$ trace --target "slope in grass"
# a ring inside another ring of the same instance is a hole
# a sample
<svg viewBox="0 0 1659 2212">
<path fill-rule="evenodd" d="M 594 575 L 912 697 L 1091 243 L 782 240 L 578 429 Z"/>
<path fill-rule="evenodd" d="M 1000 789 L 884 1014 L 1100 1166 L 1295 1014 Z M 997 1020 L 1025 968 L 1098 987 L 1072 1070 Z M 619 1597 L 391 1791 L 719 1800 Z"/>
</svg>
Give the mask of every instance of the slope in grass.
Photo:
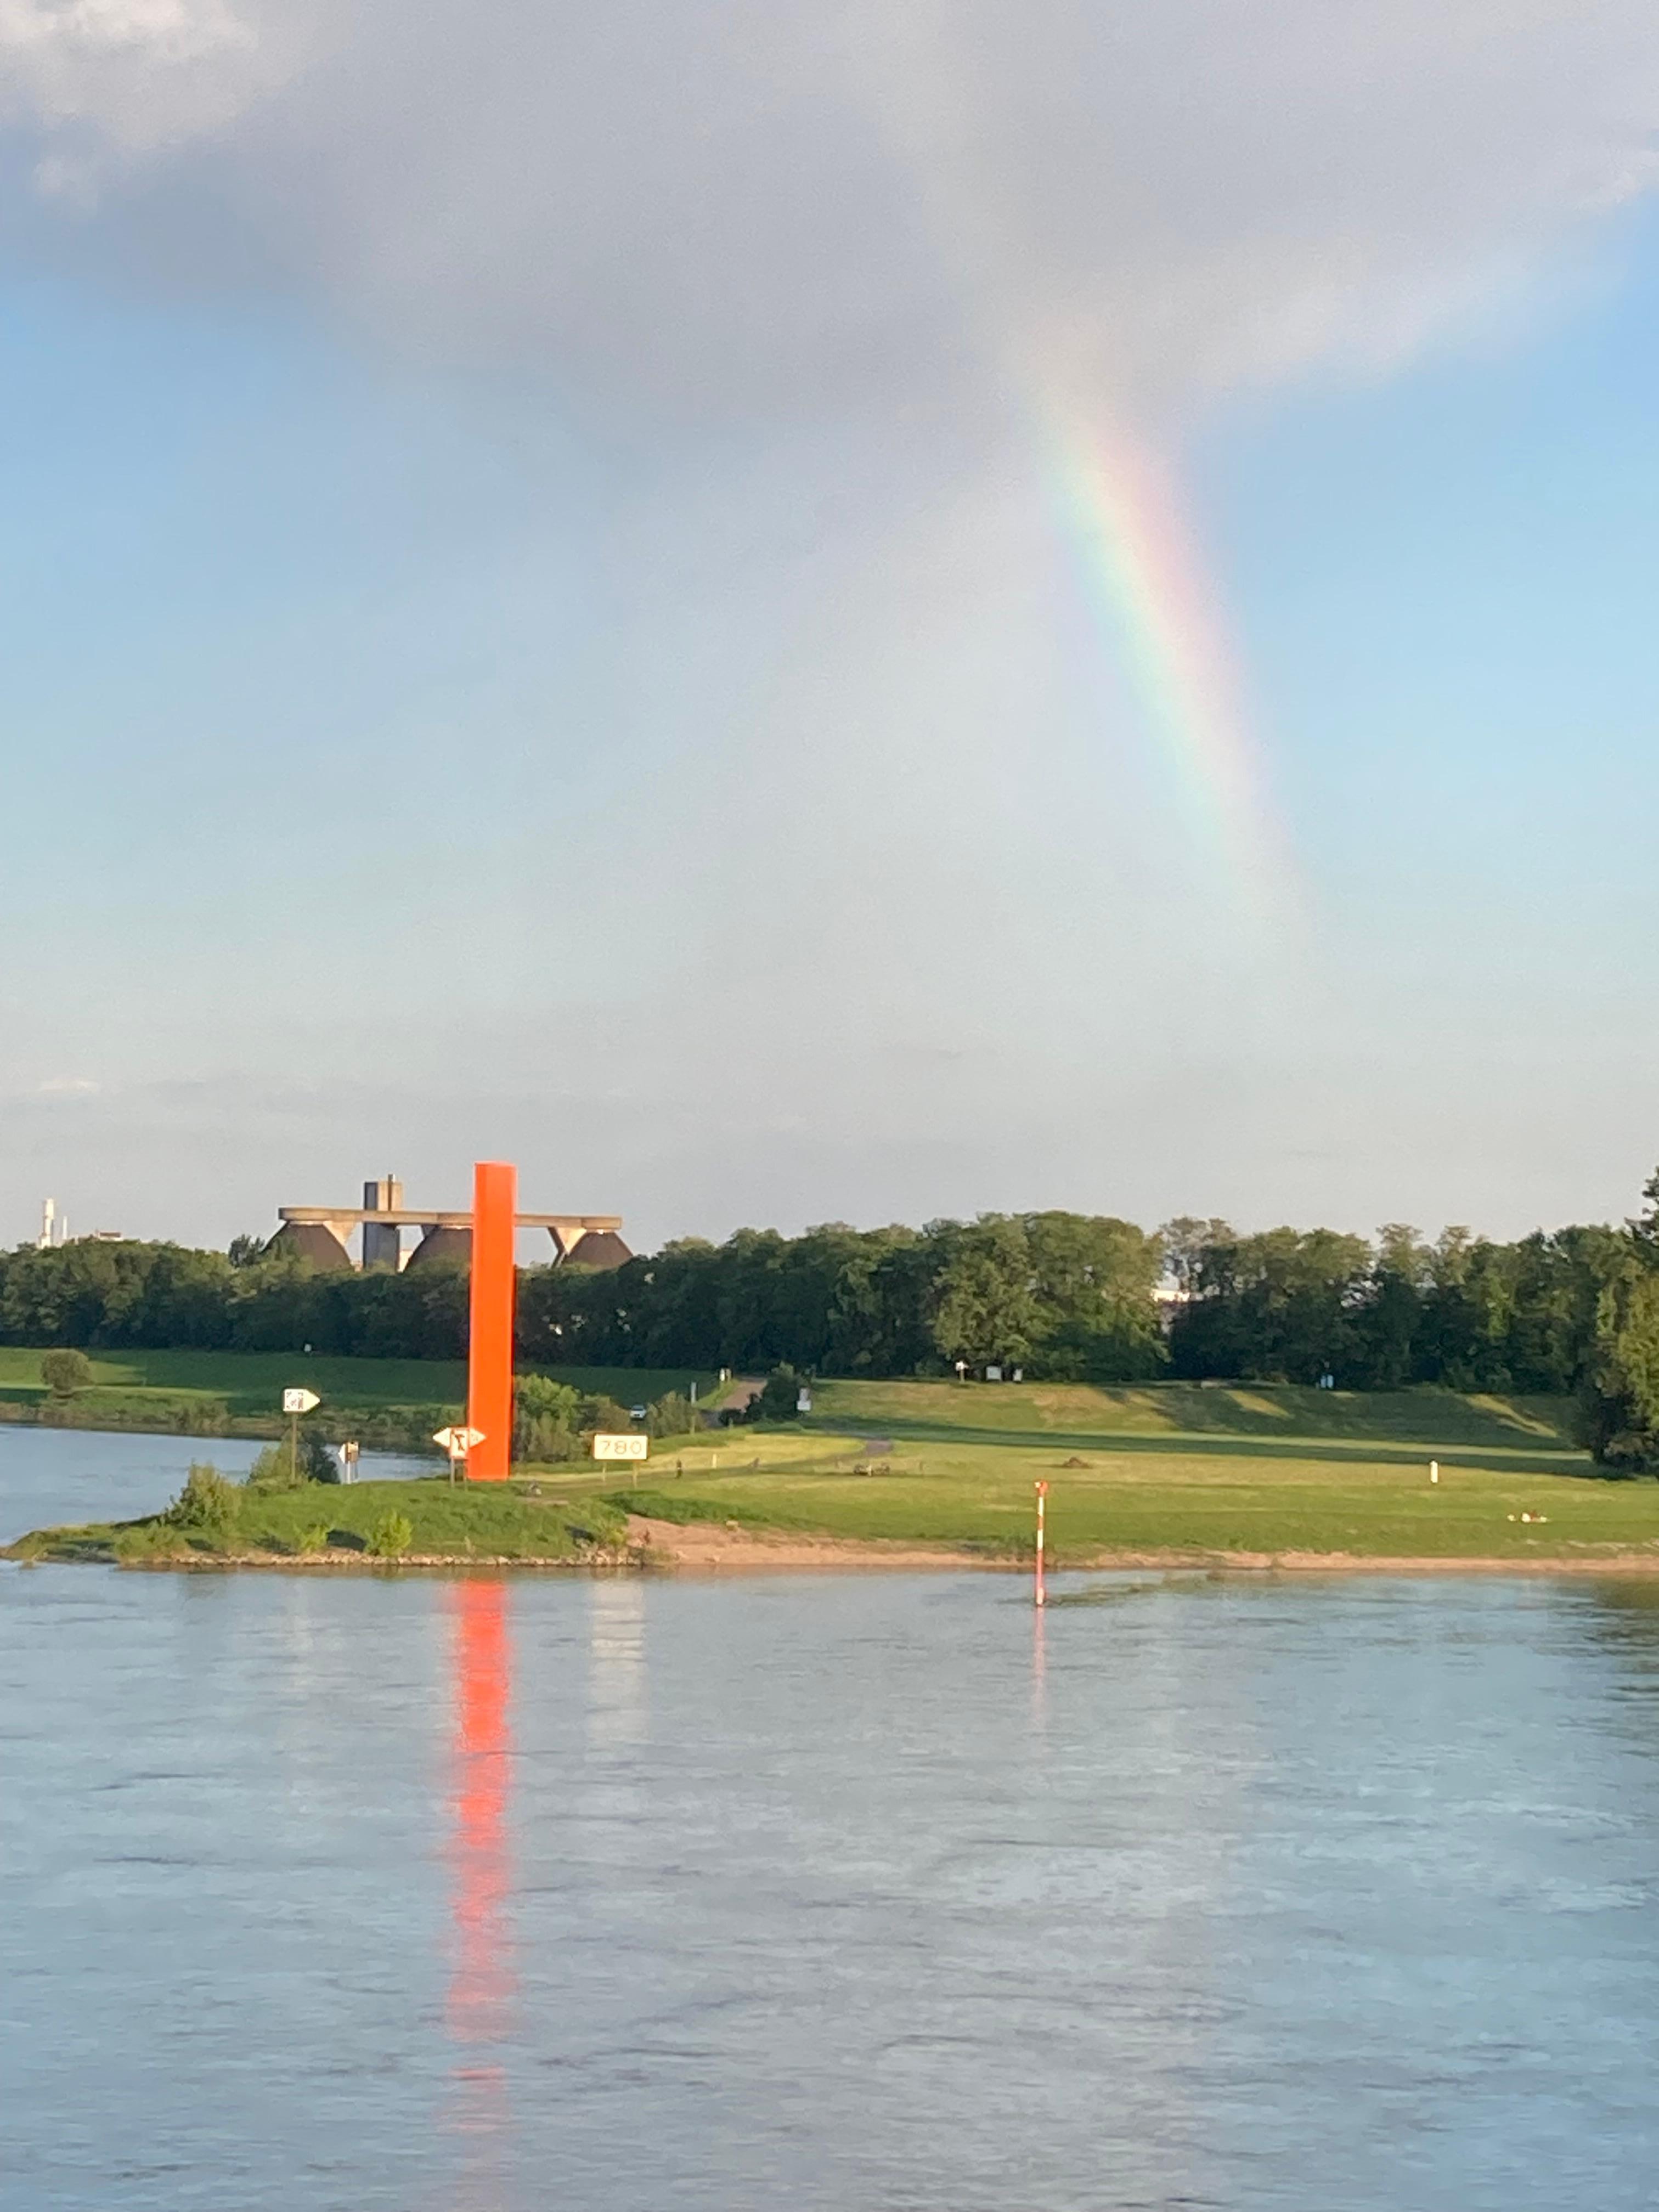
<svg viewBox="0 0 1659 2212">
<path fill-rule="evenodd" d="M 859 1427 L 908 1437 L 971 1433 L 1025 1442 L 1122 1434 L 1202 1435 L 1541 1449 L 1559 1451 L 1576 1449 L 1571 1400 L 1465 1395 L 1430 1388 L 1378 1393 L 1329 1392 L 1293 1386 L 1170 1383 L 1106 1388 L 1039 1383 L 1003 1384 L 922 1381 L 866 1382 L 830 1380 L 816 1386 L 811 1427 L 830 1431 Z"/>
</svg>

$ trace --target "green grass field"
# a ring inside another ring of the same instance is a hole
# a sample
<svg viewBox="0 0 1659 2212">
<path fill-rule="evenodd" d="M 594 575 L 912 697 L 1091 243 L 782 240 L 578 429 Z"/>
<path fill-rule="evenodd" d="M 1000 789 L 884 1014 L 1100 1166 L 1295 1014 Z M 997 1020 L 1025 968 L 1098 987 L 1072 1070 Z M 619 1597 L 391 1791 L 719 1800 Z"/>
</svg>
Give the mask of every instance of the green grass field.
<svg viewBox="0 0 1659 2212">
<path fill-rule="evenodd" d="M 1112 1551 L 1537 1559 L 1659 1550 L 1659 1486 L 1604 1480 L 1571 1441 L 1571 1408 L 1565 1401 L 1464 1397 L 1427 1389 L 1370 1396 L 1286 1389 L 1213 1389 L 1177 1385 L 1133 1390 L 906 1383 L 822 1385 L 810 1421 L 780 1431 L 744 1430 L 659 1447 L 635 1488 L 606 1487 L 614 1502 L 673 1520 L 732 1519 L 741 1525 L 897 1541 L 965 1545 L 1008 1558 L 1030 1555 L 1035 1482 L 1047 1480 L 1050 1557 L 1079 1565 Z M 1429 1482 L 1429 1460 L 1439 1461 L 1440 1483 Z"/>
<path fill-rule="evenodd" d="M 90 1427 L 165 1427 L 177 1424 L 185 1433 L 277 1432 L 283 1389 L 300 1385 L 317 1391 L 331 1429 L 349 1415 L 367 1416 L 368 1425 L 421 1408 L 447 1418 L 458 1415 L 465 1395 L 465 1363 L 334 1358 L 302 1354 L 177 1351 L 91 1354 L 94 1383 L 72 1401 L 74 1423 Z M 701 1398 L 716 1388 L 714 1376 L 678 1370 L 570 1369 L 556 1370 L 556 1376 L 582 1391 L 611 1395 L 627 1406 L 647 1401 L 696 1381 Z M 27 1418 L 47 1401 L 37 1350 L 0 1346 L 0 1402 Z"/>
</svg>

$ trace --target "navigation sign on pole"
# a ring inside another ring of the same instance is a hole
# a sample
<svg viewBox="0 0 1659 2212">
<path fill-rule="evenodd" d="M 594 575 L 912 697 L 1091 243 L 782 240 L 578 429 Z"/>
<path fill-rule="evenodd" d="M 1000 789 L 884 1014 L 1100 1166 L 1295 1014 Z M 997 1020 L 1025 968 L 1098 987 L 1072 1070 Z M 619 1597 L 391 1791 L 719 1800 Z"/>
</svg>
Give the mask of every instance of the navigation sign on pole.
<svg viewBox="0 0 1659 2212">
<path fill-rule="evenodd" d="M 283 1394 L 283 1412 L 290 1418 L 290 1481 L 297 1485 L 299 1480 L 297 1443 L 299 1416 L 309 1413 L 321 1402 L 319 1395 L 307 1388 L 285 1388 Z"/>
<path fill-rule="evenodd" d="M 592 1438 L 592 1455 L 596 1461 L 645 1461 L 648 1455 L 648 1439 L 645 1435 L 637 1433 L 613 1433 L 596 1432 Z"/>
<path fill-rule="evenodd" d="M 450 1464 L 450 1480 L 454 1481 L 457 1466 L 464 1462 L 471 1449 L 486 1440 L 484 1433 L 474 1428 L 464 1425 L 447 1425 L 433 1434 L 432 1440 L 448 1454 Z"/>
<path fill-rule="evenodd" d="M 637 1485 L 639 1464 L 648 1457 L 648 1440 L 647 1436 L 639 1432 L 622 1433 L 595 1432 L 592 1440 L 592 1453 L 595 1461 L 633 1462 L 633 1481 Z"/>
</svg>

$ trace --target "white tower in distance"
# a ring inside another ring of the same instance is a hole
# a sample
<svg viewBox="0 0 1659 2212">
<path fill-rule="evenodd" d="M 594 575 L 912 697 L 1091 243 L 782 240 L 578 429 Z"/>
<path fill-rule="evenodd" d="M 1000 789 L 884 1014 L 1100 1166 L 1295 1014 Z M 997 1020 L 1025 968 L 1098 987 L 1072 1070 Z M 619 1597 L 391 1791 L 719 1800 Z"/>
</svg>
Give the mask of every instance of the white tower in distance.
<svg viewBox="0 0 1659 2212">
<path fill-rule="evenodd" d="M 55 1212 L 55 1203 L 52 1198 L 48 1197 L 43 1201 L 41 1228 L 36 1249 L 51 1249 L 54 1241 L 53 1233 Z"/>
</svg>

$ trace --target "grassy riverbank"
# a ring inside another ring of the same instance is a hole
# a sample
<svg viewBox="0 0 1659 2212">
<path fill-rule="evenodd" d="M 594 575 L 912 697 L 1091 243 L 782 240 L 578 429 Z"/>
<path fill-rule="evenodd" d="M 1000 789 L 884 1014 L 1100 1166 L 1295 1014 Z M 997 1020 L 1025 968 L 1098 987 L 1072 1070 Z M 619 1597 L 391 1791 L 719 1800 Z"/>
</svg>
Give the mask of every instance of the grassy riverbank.
<svg viewBox="0 0 1659 2212">
<path fill-rule="evenodd" d="M 1062 1567 L 1127 1558 L 1480 1560 L 1527 1565 L 1659 1561 L 1659 1485 L 1604 1480 L 1571 1441 L 1571 1408 L 1562 1401 L 1405 1392 L 1370 1397 L 1285 1389 L 1170 1387 L 1137 1389 L 840 1382 L 820 1386 L 809 1420 L 775 1430 L 741 1426 L 660 1443 L 635 1483 L 586 1464 L 531 1470 L 507 1489 L 453 1490 L 442 1480 L 245 1494 L 234 1531 L 178 1544 L 150 1523 L 26 1538 L 15 1556 L 134 1559 L 231 1558 L 252 1548 L 273 1558 L 301 1556 L 301 1539 L 325 1518 L 334 1553 L 368 1540 L 377 1519 L 395 1510 L 410 1520 L 410 1557 L 539 1560 L 623 1555 L 627 1513 L 673 1524 L 969 1553 L 992 1562 L 1025 1559 L 1031 1554 L 1034 1483 L 1048 1482 L 1049 1555 Z"/>
<path fill-rule="evenodd" d="M 1571 1440 L 1571 1407 L 1563 1401 L 1461 1397 L 1436 1390 L 1366 1396 L 1286 1389 L 1175 1387 L 1121 1391 L 914 1383 L 823 1385 L 809 1420 L 777 1431 L 743 1431 L 661 1447 L 635 1488 L 599 1485 L 615 1503 L 671 1522 L 735 1522 L 743 1528 L 969 1547 L 991 1557 L 1030 1557 L 1035 1482 L 1047 1481 L 1049 1555 L 1059 1564 L 1087 1565 L 1114 1556 L 1250 1557 L 1310 1553 L 1337 1558 L 1542 1560 L 1659 1557 L 1659 1486 L 1604 1480 Z"/>
<path fill-rule="evenodd" d="M 197 1566 L 281 1563 L 348 1565 L 505 1563 L 535 1565 L 616 1564 L 627 1554 L 626 1516 L 591 1492 L 578 1500 L 539 1483 L 465 1486 L 434 1478 L 410 1481 L 306 1486 L 292 1490 L 235 1486 L 233 1510 L 221 1526 L 180 1527 L 165 1513 L 129 1522 L 33 1532 L 0 1555 L 25 1562 L 81 1561 L 145 1566 Z M 386 1551 L 387 1524 L 396 1516 L 395 1549 Z"/>
</svg>

